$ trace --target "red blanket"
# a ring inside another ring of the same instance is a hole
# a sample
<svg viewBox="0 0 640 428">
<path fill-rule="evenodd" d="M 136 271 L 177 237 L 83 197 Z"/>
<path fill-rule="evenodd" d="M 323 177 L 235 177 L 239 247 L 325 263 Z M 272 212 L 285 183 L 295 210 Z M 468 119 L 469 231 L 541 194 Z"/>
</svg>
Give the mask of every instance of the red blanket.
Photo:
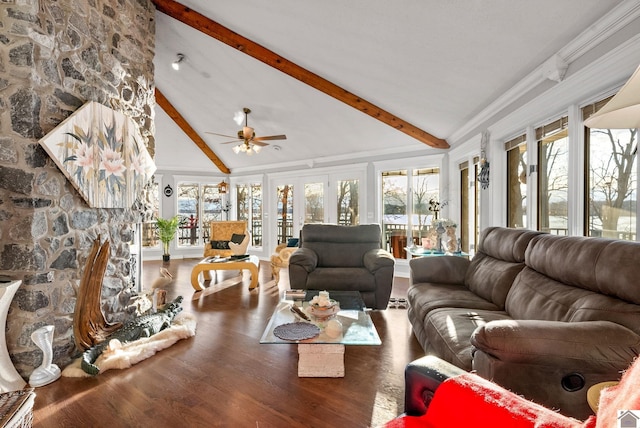
<svg viewBox="0 0 640 428">
<path fill-rule="evenodd" d="M 640 357 L 632 365 L 624 374 L 618 385 L 604 389 L 601 393 L 597 417 L 591 417 L 585 422 L 566 417 L 527 400 L 500 387 L 493 383 L 473 374 L 465 374 L 448 379 L 438 388 L 426 414 L 418 417 L 404 416 L 395 419 L 386 424 L 385 428 L 443 428 L 458 427 L 491 428 L 503 427 L 516 428 L 529 428 L 533 427 L 546 428 L 616 428 L 620 426 L 618 418 L 625 415 L 617 411 L 635 410 L 634 415 L 640 416 Z"/>
</svg>

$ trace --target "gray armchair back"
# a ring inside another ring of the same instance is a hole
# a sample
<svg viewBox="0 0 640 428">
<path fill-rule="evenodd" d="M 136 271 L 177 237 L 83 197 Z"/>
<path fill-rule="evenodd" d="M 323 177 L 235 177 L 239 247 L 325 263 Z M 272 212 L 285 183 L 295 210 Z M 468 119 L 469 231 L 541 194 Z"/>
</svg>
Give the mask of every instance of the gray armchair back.
<svg viewBox="0 0 640 428">
<path fill-rule="evenodd" d="M 382 249 L 381 230 L 379 224 L 371 224 L 352 226 L 345 226 L 326 224 L 309 224 L 302 227 L 299 247 L 291 256 L 289 263 L 290 284 L 292 289 L 347 290 L 359 291 L 367 307 L 378 309 L 386 308 L 391 292 L 395 260 L 390 253 Z"/>
</svg>

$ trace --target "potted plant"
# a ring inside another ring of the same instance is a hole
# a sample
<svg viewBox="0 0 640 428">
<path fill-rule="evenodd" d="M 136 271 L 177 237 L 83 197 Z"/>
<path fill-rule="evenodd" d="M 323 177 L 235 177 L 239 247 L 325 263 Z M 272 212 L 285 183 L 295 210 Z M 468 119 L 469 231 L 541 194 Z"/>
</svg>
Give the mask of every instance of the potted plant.
<svg viewBox="0 0 640 428">
<path fill-rule="evenodd" d="M 157 229 L 158 237 L 163 244 L 163 261 L 170 261 L 169 244 L 175 237 L 176 232 L 179 225 L 179 217 L 176 215 L 170 219 L 166 219 L 160 218 L 157 219 Z"/>
</svg>

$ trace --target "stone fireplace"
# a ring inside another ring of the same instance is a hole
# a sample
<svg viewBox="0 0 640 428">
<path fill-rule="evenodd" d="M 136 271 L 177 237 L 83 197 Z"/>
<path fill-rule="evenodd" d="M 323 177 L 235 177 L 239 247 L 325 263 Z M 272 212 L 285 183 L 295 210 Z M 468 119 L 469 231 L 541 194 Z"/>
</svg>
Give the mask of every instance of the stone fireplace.
<svg viewBox="0 0 640 428">
<path fill-rule="evenodd" d="M 131 209 L 90 209 L 40 146 L 37 141 L 87 101 L 95 101 L 125 113 L 139 124 L 150 154 L 154 156 L 153 121 L 154 92 L 153 83 L 153 59 L 155 51 L 155 9 L 151 0 L 3 0 L 0 4 L 0 273 L 22 281 L 8 312 L 6 337 L 9 354 L 19 373 L 25 378 L 40 364 L 41 352 L 30 340 L 31 332 L 45 325 L 55 325 L 54 363 L 65 367 L 77 354 L 73 336 L 73 317 L 78 286 L 92 243 L 99 236 L 111 242 L 111 252 L 103 284 L 102 307 L 108 322 L 130 319 L 134 310 L 129 298 L 135 290 L 130 278 L 131 266 L 130 251 L 141 216 L 141 208 L 134 205 Z"/>
</svg>

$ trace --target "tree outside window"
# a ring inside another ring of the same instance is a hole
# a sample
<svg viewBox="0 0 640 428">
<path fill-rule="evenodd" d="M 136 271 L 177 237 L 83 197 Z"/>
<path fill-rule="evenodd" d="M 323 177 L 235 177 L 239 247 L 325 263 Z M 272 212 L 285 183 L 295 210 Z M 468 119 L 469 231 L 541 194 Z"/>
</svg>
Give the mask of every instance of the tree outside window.
<svg viewBox="0 0 640 428">
<path fill-rule="evenodd" d="M 588 158 L 588 180 L 587 184 L 588 206 L 587 232 L 588 236 L 599 236 L 618 239 L 636 240 L 637 166 L 636 158 L 637 146 L 637 129 L 588 129 L 586 138 Z"/>
<path fill-rule="evenodd" d="M 236 186 L 236 208 L 238 220 L 246 220 L 248 225 L 249 231 L 251 235 L 252 246 L 257 247 L 262 246 L 263 229 L 262 214 L 262 186 L 257 182 L 252 184 L 240 184 Z"/>
<path fill-rule="evenodd" d="M 382 172 L 383 234 L 387 243 L 387 249 L 397 258 L 406 258 L 405 247 L 409 244 L 418 242 L 423 232 L 430 225 L 433 214 L 429 211 L 430 201 L 439 201 L 439 168 L 424 168 L 419 169 L 388 171 Z M 409 195 L 413 203 L 409 205 Z"/>
<path fill-rule="evenodd" d="M 536 132 L 539 136 L 538 145 L 539 152 L 538 213 L 538 230 L 554 234 L 563 235 L 568 234 L 568 187 L 569 141 L 566 117 Z"/>
<path fill-rule="evenodd" d="M 337 208 L 338 224 L 347 225 L 355 225 L 359 224 L 359 180 L 341 180 L 337 181 Z"/>
<path fill-rule="evenodd" d="M 520 228 L 526 227 L 527 223 L 526 216 L 527 164 L 526 160 L 527 152 L 527 146 L 525 136 L 523 135 L 504 144 L 507 151 L 507 227 Z"/>
</svg>

